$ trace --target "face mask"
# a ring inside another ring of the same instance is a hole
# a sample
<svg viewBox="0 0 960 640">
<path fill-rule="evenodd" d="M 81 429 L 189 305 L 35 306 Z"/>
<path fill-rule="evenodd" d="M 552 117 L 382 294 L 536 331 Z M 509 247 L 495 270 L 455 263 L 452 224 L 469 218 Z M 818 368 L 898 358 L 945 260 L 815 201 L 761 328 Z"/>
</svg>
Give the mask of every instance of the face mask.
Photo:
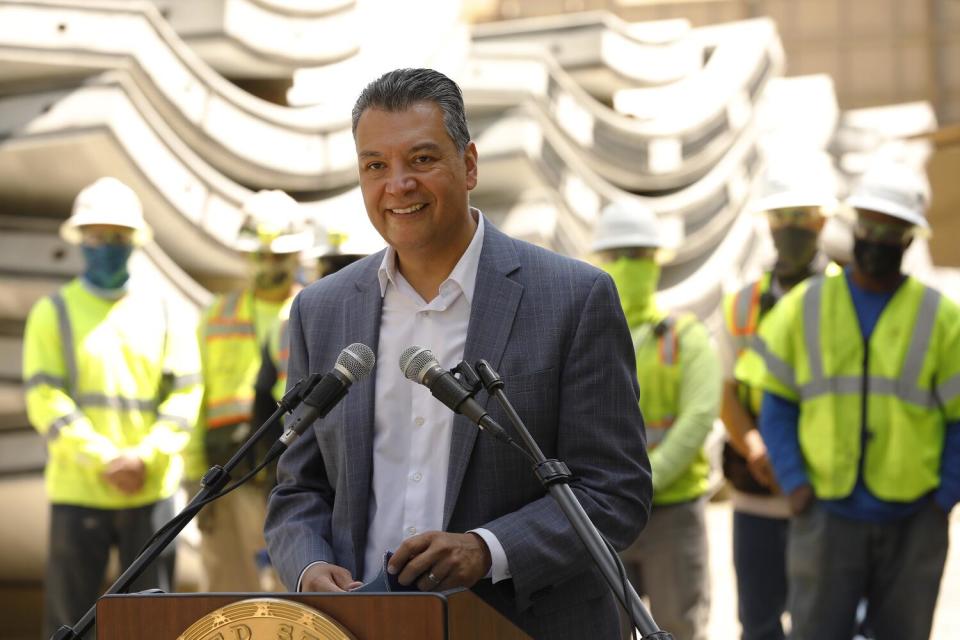
<svg viewBox="0 0 960 640">
<path fill-rule="evenodd" d="M 604 264 L 602 268 L 612 277 L 617 288 L 622 306 L 629 325 L 634 326 L 654 319 L 657 313 L 654 296 L 660 275 L 660 267 L 651 259 L 634 259 L 622 257 L 612 262 Z"/>
<path fill-rule="evenodd" d="M 798 275 L 807 271 L 817 252 L 818 232 L 809 229 L 794 227 L 782 227 L 772 231 L 773 242 L 777 250 L 777 259 L 774 270 L 777 275 L 784 276 Z"/>
<path fill-rule="evenodd" d="M 127 262 L 133 250 L 132 245 L 120 244 L 105 244 L 97 246 L 82 245 L 82 250 L 86 264 L 86 269 L 84 276 L 88 281 L 97 287 L 108 290 L 118 289 L 124 285 L 129 277 Z"/>
<path fill-rule="evenodd" d="M 263 290 L 273 290 L 278 288 L 291 286 L 294 280 L 294 274 L 292 269 L 286 264 L 267 263 L 257 267 L 254 276 L 254 285 L 256 289 Z"/>
<path fill-rule="evenodd" d="M 878 280 L 886 280 L 900 274 L 902 260 L 905 249 L 903 245 L 867 241 L 862 239 L 855 239 L 853 252 L 856 265 L 865 275 Z"/>
</svg>

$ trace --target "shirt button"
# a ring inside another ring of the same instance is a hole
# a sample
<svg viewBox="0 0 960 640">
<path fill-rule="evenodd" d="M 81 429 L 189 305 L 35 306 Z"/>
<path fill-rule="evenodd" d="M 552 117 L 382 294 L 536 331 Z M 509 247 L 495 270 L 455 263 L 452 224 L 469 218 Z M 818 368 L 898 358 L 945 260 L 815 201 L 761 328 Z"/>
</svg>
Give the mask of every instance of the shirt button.
<svg viewBox="0 0 960 640">
<path fill-rule="evenodd" d="M 419 482 L 422 478 L 422 473 L 418 472 L 415 473 L 411 475 L 411 480 L 415 482 Z"/>
<path fill-rule="evenodd" d="M 423 426 L 424 422 L 425 424 L 425 419 L 422 417 L 417 417 L 414 421 L 415 425 L 419 427 L 419 426 Z"/>
<path fill-rule="evenodd" d="M 418 532 L 417 531 L 416 527 L 412 527 L 412 526 L 407 528 L 407 533 L 410 535 L 414 535 Z"/>
</svg>

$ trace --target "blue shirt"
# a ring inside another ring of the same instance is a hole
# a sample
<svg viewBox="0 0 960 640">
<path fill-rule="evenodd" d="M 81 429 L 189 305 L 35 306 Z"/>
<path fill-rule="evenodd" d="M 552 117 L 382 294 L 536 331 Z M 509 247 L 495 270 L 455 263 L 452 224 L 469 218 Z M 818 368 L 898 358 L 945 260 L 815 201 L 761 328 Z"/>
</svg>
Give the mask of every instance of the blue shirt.
<svg viewBox="0 0 960 640">
<path fill-rule="evenodd" d="M 810 484 L 798 438 L 799 405 L 778 395 L 765 392 L 761 409 L 759 427 L 778 481 L 783 491 L 788 494 L 801 486 Z M 824 508 L 841 516 L 859 520 L 887 522 L 906 517 L 919 510 L 927 501 L 927 496 L 911 503 L 889 502 L 875 497 L 866 486 L 863 479 L 862 455 L 856 483 L 850 495 L 841 499 L 820 501 Z M 934 494 L 937 503 L 948 512 L 960 499 L 960 422 L 948 423 L 941 465 L 941 485 Z M 845 275 L 857 315 L 864 342 L 868 342 L 883 310 L 896 292 L 872 292 L 862 289 L 853 282 L 850 269 L 846 269 Z M 862 424 L 861 440 L 864 447 L 867 434 Z"/>
</svg>

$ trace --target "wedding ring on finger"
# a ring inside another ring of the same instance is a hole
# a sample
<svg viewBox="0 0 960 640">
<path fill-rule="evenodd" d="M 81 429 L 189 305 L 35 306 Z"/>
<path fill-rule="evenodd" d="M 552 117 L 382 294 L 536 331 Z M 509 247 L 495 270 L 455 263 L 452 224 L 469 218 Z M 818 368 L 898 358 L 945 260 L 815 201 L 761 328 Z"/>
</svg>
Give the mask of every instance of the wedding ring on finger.
<svg viewBox="0 0 960 640">
<path fill-rule="evenodd" d="M 442 580 L 436 577 L 432 572 L 428 572 L 427 576 L 425 577 L 434 585 L 432 586 L 436 586 L 440 584 Z"/>
</svg>

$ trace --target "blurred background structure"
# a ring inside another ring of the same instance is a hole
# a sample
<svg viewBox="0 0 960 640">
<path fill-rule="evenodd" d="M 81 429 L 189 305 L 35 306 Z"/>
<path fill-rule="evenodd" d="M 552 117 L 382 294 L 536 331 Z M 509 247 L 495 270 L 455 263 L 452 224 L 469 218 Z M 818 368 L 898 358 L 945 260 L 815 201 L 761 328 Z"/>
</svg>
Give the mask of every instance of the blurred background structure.
<svg viewBox="0 0 960 640">
<path fill-rule="evenodd" d="M 793 151 L 826 151 L 832 160 L 840 192 L 879 154 L 900 157 L 927 171 L 933 190 L 931 243 L 915 243 L 908 254 L 906 269 L 955 298 L 960 297 L 960 255 L 954 241 L 960 229 L 960 0 L 482 0 L 0 0 L 0 549 L 0 601 L 13 611 L 0 611 L 0 637 L 37 637 L 47 513 L 42 480 L 44 444 L 26 421 L 20 379 L 21 332 L 30 305 L 80 271 L 80 255 L 55 233 L 79 189 L 102 175 L 116 176 L 139 192 L 157 239 L 136 257 L 131 273 L 194 317 L 212 295 L 241 279 L 245 265 L 236 249 L 242 199 L 258 188 L 284 189 L 303 203 L 313 220 L 350 238 L 371 237 L 357 185 L 349 109 L 362 86 L 381 72 L 400 66 L 432 66 L 454 77 L 462 86 L 480 156 L 481 181 L 472 202 L 506 232 L 567 254 L 585 258 L 594 221 L 606 202 L 635 197 L 655 209 L 677 252 L 664 269 L 660 297 L 664 307 L 691 310 L 718 331 L 722 294 L 757 276 L 772 254 L 765 222 L 749 213 L 767 157 Z M 826 250 L 838 262 L 849 260 L 850 232 L 840 217 L 826 233 Z M 188 536 L 180 566 L 185 590 L 197 581 Z"/>
</svg>

